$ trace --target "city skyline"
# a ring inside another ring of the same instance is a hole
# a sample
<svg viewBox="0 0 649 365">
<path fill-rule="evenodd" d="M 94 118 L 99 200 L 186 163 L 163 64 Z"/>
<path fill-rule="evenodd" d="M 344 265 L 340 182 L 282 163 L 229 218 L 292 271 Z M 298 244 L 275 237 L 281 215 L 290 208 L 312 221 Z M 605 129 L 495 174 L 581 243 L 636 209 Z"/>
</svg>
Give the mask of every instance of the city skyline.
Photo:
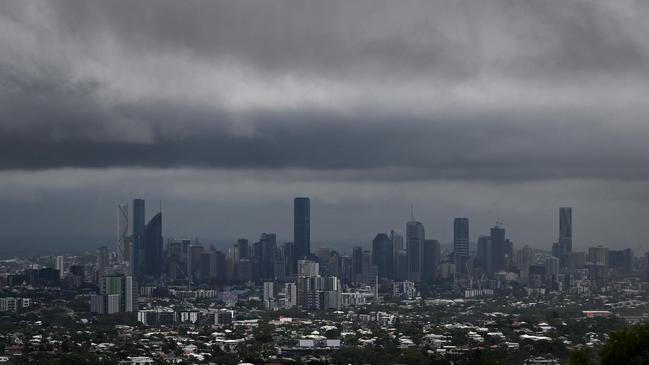
<svg viewBox="0 0 649 365">
<path fill-rule="evenodd" d="M 145 199 L 135 198 L 130 204 L 124 203 L 117 203 L 114 207 L 118 213 L 117 221 L 111 223 L 113 230 L 117 229 L 118 235 L 112 237 L 108 235 L 100 237 L 96 236 L 90 238 L 82 236 L 76 245 L 63 246 L 63 252 L 80 252 L 94 249 L 93 245 L 102 244 L 107 245 L 119 255 L 124 255 L 119 252 L 121 248 L 119 235 L 124 232 L 124 220 L 131 216 L 131 220 L 127 226 L 127 232 L 132 233 L 133 227 L 140 226 L 139 230 L 144 230 L 149 219 L 153 220 L 160 211 L 156 209 L 151 213 L 144 213 Z M 471 230 L 468 238 L 469 248 L 473 251 L 477 249 L 480 236 L 488 234 L 494 225 L 508 229 L 508 238 L 510 230 L 516 231 L 515 227 L 506 224 L 500 216 L 492 222 L 471 218 L 456 218 L 448 217 L 449 222 L 421 222 L 426 229 L 434 228 L 431 233 L 427 231 L 426 238 L 432 238 L 444 245 L 453 252 L 455 246 L 457 220 L 467 220 L 466 226 L 470 220 L 473 228 L 476 221 L 487 224 Z M 320 237 L 311 238 L 309 233 L 309 246 L 311 252 L 321 247 L 331 246 L 346 252 L 359 245 L 366 248 L 372 247 L 372 236 L 378 232 L 388 232 L 392 231 L 407 237 L 407 224 L 412 218 L 386 227 L 380 227 L 374 232 L 359 238 L 347 238 L 340 236 L 333 239 L 328 239 Z M 163 240 L 187 238 L 195 239 L 206 244 L 215 244 L 219 247 L 226 247 L 240 239 L 253 239 L 263 232 L 254 230 L 247 234 L 237 234 L 227 237 L 191 234 L 173 234 L 174 230 L 166 228 L 166 224 L 175 225 L 167 222 L 161 232 Z M 555 214 L 558 208 L 559 214 L 558 225 L 547 227 L 552 232 L 548 235 L 555 237 L 537 245 L 514 238 L 515 245 L 528 246 L 549 252 L 565 238 L 561 236 L 563 211 L 568 211 L 569 219 L 568 230 L 572 236 L 572 207 L 555 207 Z M 293 216 L 289 229 L 278 226 L 272 227 L 266 224 L 265 232 L 272 232 L 277 235 L 278 243 L 295 242 L 296 230 L 299 225 L 296 214 L 297 200 L 307 200 L 307 216 L 311 213 L 309 197 L 299 197 L 294 199 L 290 212 Z M 604 241 L 581 241 L 574 247 L 581 250 L 602 245 L 613 248 L 619 248 Z M 37 253 L 56 253 L 57 247 L 46 247 L 41 250 L 9 251 L 8 254 Z M 137 261 L 140 254 L 136 249 L 138 235 L 133 235 L 133 242 L 128 242 L 132 251 L 124 257 L 131 257 Z M 621 244 L 620 248 L 630 247 L 641 253 L 645 249 L 642 245 L 638 247 Z M 25 235 L 29 238 L 36 237 L 41 243 L 47 242 L 47 238 Z M 310 219 L 307 219 L 307 232 L 311 230 Z M 139 213 L 132 213 L 132 207 L 138 207 Z M 568 251 L 572 250 L 572 237 L 570 237 L 571 244 Z M 411 215 L 415 212 L 411 204 Z M 447 230 L 445 234 L 438 234 Z M 315 226 L 319 226 L 317 220 Z"/>
<path fill-rule="evenodd" d="M 644 249 L 649 235 L 649 195 L 647 106 L 649 51 L 646 20 L 649 11 L 641 2 L 579 1 L 513 2 L 508 0 L 381 3 L 359 0 L 356 5 L 335 1 L 308 3 L 302 7 L 282 6 L 283 2 L 140 2 L 131 6 L 94 1 L 6 1 L 0 4 L 0 97 L 0 197 L 0 249 L 29 236 L 53 247 L 76 238 L 112 236 L 115 228 L 105 223 L 114 216 L 114 202 L 127 202 L 134 196 L 166 203 L 169 234 L 227 239 L 273 230 L 281 237 L 291 238 L 290 198 L 308 195 L 320 205 L 311 232 L 314 241 L 371 241 L 374 233 L 398 225 L 414 203 L 418 217 L 442 243 L 452 239 L 449 217 L 469 217 L 476 227 L 488 227 L 502 216 L 514 240 L 540 248 L 556 240 L 555 206 L 576 207 L 574 245 L 585 247 L 593 244 Z"/>
<path fill-rule="evenodd" d="M 649 52 L 649 0 L 0 0 L 0 363 L 95 364 L 143 365 L 176 364 L 570 365 L 649 364 Z"/>
</svg>

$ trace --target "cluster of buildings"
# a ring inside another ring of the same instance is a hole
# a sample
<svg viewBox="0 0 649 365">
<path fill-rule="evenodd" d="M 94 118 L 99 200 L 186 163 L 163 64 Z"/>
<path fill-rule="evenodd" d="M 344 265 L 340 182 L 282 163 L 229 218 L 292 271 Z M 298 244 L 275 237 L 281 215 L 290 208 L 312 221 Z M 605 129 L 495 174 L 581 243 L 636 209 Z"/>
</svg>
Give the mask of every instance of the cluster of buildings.
<svg viewBox="0 0 649 365">
<path fill-rule="evenodd" d="M 127 314 L 105 318 L 125 318 L 140 348 L 121 363 L 167 359 L 207 362 L 225 353 L 236 357 L 237 352 L 262 337 L 260 329 L 272 326 L 273 347 L 263 350 L 273 356 L 307 359 L 316 355 L 323 361 L 331 361 L 342 348 L 380 348 L 381 341 L 392 341 L 400 350 L 413 347 L 425 350 L 429 357 L 453 360 L 479 349 L 517 352 L 522 344 L 536 346 L 549 341 L 556 346 L 592 345 L 604 342 L 606 327 L 583 335 L 575 322 L 594 319 L 636 323 L 649 319 L 646 277 L 640 274 L 648 266 L 629 249 L 614 250 L 598 245 L 579 253 L 572 246 L 572 208 L 559 208 L 559 234 L 550 251 L 515 246 L 500 222 L 472 241 L 467 217 L 453 219 L 453 242 L 449 246 L 427 236 L 425 227 L 412 216 L 405 226 L 405 236 L 394 230 L 377 233 L 368 247 L 352 247 L 348 253 L 324 247 L 311 250 L 309 197 L 294 199 L 294 233 L 292 242 L 279 242 L 275 233 L 264 233 L 254 242 L 241 238 L 230 247 L 220 250 L 191 239 L 162 239 L 162 212 L 158 212 L 145 224 L 145 201 L 135 198 L 131 211 L 125 203 L 118 206 L 117 248 L 99 247 L 95 255 L 56 256 L 47 258 L 6 260 L 0 263 L 1 276 L 0 315 L 12 318 L 45 308 L 75 308 L 66 312 L 89 332 L 98 315 Z M 113 343 L 92 342 L 93 350 L 102 355 L 115 346 L 127 346 L 115 338 Z M 183 354 L 169 350 L 167 341 L 183 344 Z M 554 321 L 539 317 L 539 313 L 558 312 Z M 282 317 L 284 313 L 298 314 L 299 319 Z M 151 333 L 164 339 L 150 341 Z M 271 311 L 280 318 L 268 320 Z M 497 326 L 506 323 L 507 332 Z M 219 351 L 204 348 L 206 343 Z M 528 361 L 545 361 L 535 357 Z M 25 349 L 21 343 L 12 346 Z"/>
<path fill-rule="evenodd" d="M 67 267 L 63 256 L 54 256 L 51 267 L 36 266 L 0 278 L 7 284 L 46 285 L 55 286 L 63 283 L 76 289 L 91 282 L 100 290 L 91 297 L 92 311 L 103 314 L 137 311 L 138 295 L 157 288 L 187 288 L 198 287 L 207 290 L 225 285 L 257 285 L 264 288 L 264 305 L 269 309 L 291 308 L 324 309 L 377 301 L 380 294 L 409 298 L 416 297 L 419 286 L 434 283 L 450 283 L 455 290 L 467 297 L 487 296 L 514 283 L 532 292 L 565 291 L 580 293 L 605 287 L 609 278 L 626 276 L 635 272 L 636 260 L 632 249 L 612 250 L 602 246 L 591 247 L 585 252 L 573 251 L 572 232 L 572 207 L 559 208 L 559 233 L 550 253 L 525 246 L 517 250 L 500 222 L 475 240 L 471 240 L 469 218 L 461 217 L 453 219 L 453 245 L 443 247 L 438 240 L 427 237 L 424 225 L 412 216 L 405 226 L 405 236 L 393 230 L 375 235 L 370 248 L 353 247 L 349 255 L 324 246 L 311 250 L 310 219 L 310 199 L 306 197 L 294 198 L 293 242 L 279 243 L 275 233 L 262 233 L 258 240 L 238 239 L 231 248 L 220 250 L 190 239 L 169 239 L 165 242 L 162 235 L 162 211 L 158 212 L 146 223 L 145 200 L 134 198 L 131 210 L 126 203 L 117 206 L 117 243 L 115 251 L 103 246 L 97 249 L 95 267 L 76 262 Z"/>
</svg>

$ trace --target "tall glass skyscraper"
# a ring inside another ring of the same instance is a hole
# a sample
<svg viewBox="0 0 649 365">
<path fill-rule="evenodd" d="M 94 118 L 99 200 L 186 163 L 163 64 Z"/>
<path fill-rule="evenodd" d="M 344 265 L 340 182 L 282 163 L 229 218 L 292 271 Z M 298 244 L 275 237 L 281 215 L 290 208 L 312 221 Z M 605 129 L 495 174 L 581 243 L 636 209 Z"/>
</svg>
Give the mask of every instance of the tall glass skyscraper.
<svg viewBox="0 0 649 365">
<path fill-rule="evenodd" d="M 408 261 L 408 280 L 415 282 L 421 282 L 422 275 L 422 269 L 421 271 L 422 264 L 423 248 L 425 237 L 425 230 L 423 224 L 417 221 L 409 221 L 406 225 L 406 242 Z"/>
<path fill-rule="evenodd" d="M 505 245 L 506 236 L 505 233 L 505 229 L 498 226 L 496 226 L 490 229 L 491 256 L 491 263 L 492 265 L 490 275 L 492 276 L 496 273 L 502 270 L 506 270 L 505 259 L 506 254 Z"/>
<path fill-rule="evenodd" d="M 310 199 L 307 197 L 296 197 L 294 200 L 294 248 L 295 256 L 294 260 L 296 263 L 298 259 L 307 258 L 311 254 L 310 239 Z"/>
<path fill-rule="evenodd" d="M 142 242 L 144 247 L 143 254 L 144 268 L 143 266 L 144 275 L 157 279 L 161 276 L 163 267 L 162 258 L 163 239 L 162 238 L 162 214 L 158 213 L 149 221 L 144 230 Z"/>
<path fill-rule="evenodd" d="M 469 222 L 468 218 L 454 218 L 454 234 L 453 239 L 456 270 L 461 276 L 465 276 L 467 270 L 466 269 L 467 260 L 469 256 Z"/>
<path fill-rule="evenodd" d="M 117 225 L 117 247 L 118 257 L 120 264 L 125 262 L 129 264 L 131 254 L 130 243 L 128 239 L 128 204 L 119 204 L 117 207 L 117 214 L 118 218 Z"/>
<path fill-rule="evenodd" d="M 393 245 L 392 241 L 388 235 L 384 233 L 379 233 L 374 239 L 372 243 L 372 261 L 373 265 L 377 266 L 379 278 L 393 278 Z"/>
<path fill-rule="evenodd" d="M 144 233 L 145 225 L 145 201 L 142 199 L 134 199 L 132 207 L 132 248 L 132 264 L 131 271 L 132 275 L 137 276 L 142 275 L 142 268 L 143 250 L 142 237 Z"/>
<path fill-rule="evenodd" d="M 568 267 L 569 257 L 572 251 L 572 207 L 559 207 L 559 257 L 560 267 L 564 268 Z"/>
</svg>

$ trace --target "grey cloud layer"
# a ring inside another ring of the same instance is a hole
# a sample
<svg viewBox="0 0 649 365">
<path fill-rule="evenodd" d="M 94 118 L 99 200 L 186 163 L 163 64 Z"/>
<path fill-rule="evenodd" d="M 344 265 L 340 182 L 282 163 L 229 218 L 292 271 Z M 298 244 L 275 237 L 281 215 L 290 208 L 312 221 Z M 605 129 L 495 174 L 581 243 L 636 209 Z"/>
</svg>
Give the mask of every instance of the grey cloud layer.
<svg viewBox="0 0 649 365">
<path fill-rule="evenodd" d="M 0 169 L 40 169 L 70 167 L 163 167 L 336 169 L 369 171 L 394 168 L 380 178 L 444 178 L 516 180 L 570 178 L 649 178 L 646 168 L 649 159 L 647 110 L 648 24 L 649 8 L 644 1 L 499 1 L 395 2 L 357 1 L 265 2 L 137 1 L 128 4 L 103 1 L 11 1 L 0 4 Z"/>
</svg>

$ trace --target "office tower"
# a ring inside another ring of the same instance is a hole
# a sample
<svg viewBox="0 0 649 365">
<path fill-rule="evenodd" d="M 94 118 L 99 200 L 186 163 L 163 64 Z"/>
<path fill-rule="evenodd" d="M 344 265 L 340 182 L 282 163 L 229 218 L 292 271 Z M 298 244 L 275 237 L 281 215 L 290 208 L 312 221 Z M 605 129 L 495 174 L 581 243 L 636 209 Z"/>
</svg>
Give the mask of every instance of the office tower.
<svg viewBox="0 0 649 365">
<path fill-rule="evenodd" d="M 586 253 L 582 251 L 581 252 L 577 252 L 573 251 L 570 256 L 570 261 L 574 269 L 583 269 L 586 263 Z"/>
<path fill-rule="evenodd" d="M 394 276 L 395 280 L 399 281 L 403 281 L 408 280 L 408 256 L 406 250 L 396 251 L 394 259 L 395 259 L 394 268 Z"/>
<path fill-rule="evenodd" d="M 425 239 L 423 248 L 422 271 L 422 280 L 427 281 L 431 281 L 437 279 L 437 272 L 441 259 L 441 246 L 438 240 Z"/>
<path fill-rule="evenodd" d="M 372 243 L 372 261 L 373 265 L 377 266 L 379 278 L 393 278 L 393 246 L 392 241 L 388 235 L 384 233 L 378 233 Z"/>
<path fill-rule="evenodd" d="M 313 255 L 315 259 L 320 265 L 321 275 L 329 275 L 329 258 L 331 255 L 332 249 L 328 247 L 318 247 L 315 251 Z"/>
<path fill-rule="evenodd" d="M 466 277 L 466 271 L 467 261 L 469 257 L 469 222 L 468 218 L 455 218 L 453 223 L 454 229 L 453 242 L 455 263 L 456 265 L 456 271 L 460 277 Z"/>
<path fill-rule="evenodd" d="M 559 251 L 560 267 L 564 268 L 568 266 L 568 257 L 572 250 L 572 208 L 568 207 L 560 207 L 559 210 Z"/>
<path fill-rule="evenodd" d="M 588 250 L 588 258 L 587 260 L 590 265 L 595 266 L 600 266 L 608 269 L 608 255 L 609 257 L 608 247 L 598 246 L 596 247 L 590 247 Z"/>
<path fill-rule="evenodd" d="M 163 245 L 162 230 L 162 214 L 158 213 L 152 218 L 146 226 L 142 235 L 143 253 L 143 271 L 144 275 L 149 276 L 155 279 L 159 279 L 162 274 L 162 249 Z"/>
<path fill-rule="evenodd" d="M 130 259 L 130 243 L 128 239 L 128 204 L 119 204 L 117 207 L 117 248 L 118 260 L 120 264 L 124 263 L 124 262 L 128 263 Z"/>
<path fill-rule="evenodd" d="M 256 276 L 256 281 L 267 281 L 274 280 L 275 276 L 274 271 L 274 266 L 276 254 L 276 234 L 272 233 L 262 233 L 259 241 L 255 243 L 255 260 L 256 264 L 255 268 Z"/>
<path fill-rule="evenodd" d="M 143 274 L 143 264 L 144 258 L 143 256 L 144 246 L 142 241 L 145 227 L 145 201 L 142 199 L 134 199 L 132 206 L 132 242 L 131 273 L 136 276 L 139 276 Z"/>
<path fill-rule="evenodd" d="M 615 269 L 617 271 L 622 274 L 628 274 L 633 271 L 633 267 L 634 255 L 631 249 L 628 248 L 623 250 L 609 250 L 608 255 L 609 255 L 608 262 L 609 268 Z"/>
<path fill-rule="evenodd" d="M 249 241 L 246 239 L 238 239 L 236 244 L 235 245 L 235 261 L 238 261 L 242 259 L 248 259 L 249 257 Z"/>
<path fill-rule="evenodd" d="M 512 241 L 506 238 L 504 247 L 505 255 L 505 270 L 510 271 L 513 265 L 514 261 L 514 245 Z"/>
<path fill-rule="evenodd" d="M 294 199 L 294 229 L 295 261 L 299 259 L 308 258 L 311 252 L 310 247 L 310 199 L 306 197 L 298 197 Z"/>
<path fill-rule="evenodd" d="M 370 251 L 364 250 L 361 257 L 361 274 L 357 281 L 364 284 L 369 285 L 376 285 L 378 278 L 378 267 L 372 264 L 372 254 Z"/>
<path fill-rule="evenodd" d="M 286 265 L 286 273 L 290 275 L 294 275 L 297 271 L 297 262 L 295 254 L 295 246 L 293 242 L 285 242 L 283 245 L 282 250 L 284 257 L 284 261 Z"/>
<path fill-rule="evenodd" d="M 349 256 L 341 256 L 340 259 L 340 275 L 341 281 L 342 281 L 346 284 L 347 284 L 353 281 L 352 266 L 352 258 Z"/>
<path fill-rule="evenodd" d="M 362 274 L 362 269 L 363 251 L 362 247 L 354 247 L 352 251 L 352 270 L 351 275 L 352 273 L 351 279 L 353 282 L 357 282 L 361 280 L 360 277 Z"/>
<path fill-rule="evenodd" d="M 222 251 L 216 250 L 215 252 L 216 278 L 217 282 L 221 283 L 226 282 L 226 255 Z M 250 277 L 252 280 L 252 268 L 250 268 Z"/>
<path fill-rule="evenodd" d="M 216 279 L 216 269 L 217 271 L 216 262 L 216 252 L 212 246 L 210 249 L 206 251 L 201 253 L 200 260 L 200 277 L 201 281 L 205 282 L 209 282 Z"/>
<path fill-rule="evenodd" d="M 391 230 L 391 238 L 393 245 L 393 275 L 395 280 L 402 281 L 407 280 L 408 274 L 407 254 L 406 247 L 404 243 L 403 236 L 399 235 L 395 230 Z"/>
<path fill-rule="evenodd" d="M 108 249 L 106 246 L 102 246 L 97 249 L 97 272 L 100 277 L 104 275 L 109 264 L 109 254 Z"/>
<path fill-rule="evenodd" d="M 199 243 L 194 243 L 189 246 L 189 254 L 188 261 L 190 265 L 190 271 L 187 272 L 194 280 L 200 276 L 201 268 L 201 256 L 203 253 L 203 246 Z"/>
<path fill-rule="evenodd" d="M 62 256 L 56 256 L 55 259 L 55 268 L 58 272 L 58 276 L 60 280 L 61 279 L 64 277 L 64 257 Z"/>
<path fill-rule="evenodd" d="M 415 221 L 409 221 L 406 225 L 406 242 L 408 261 L 408 280 L 416 283 L 421 281 L 421 274 L 423 250 L 423 246 L 425 238 L 425 231 L 422 223 Z"/>
<path fill-rule="evenodd" d="M 492 256 L 491 244 L 491 240 L 490 236 L 480 235 L 477 242 L 477 252 L 476 259 L 482 268 L 484 273 L 488 274 L 492 272 L 493 263 Z"/>
<path fill-rule="evenodd" d="M 559 272 L 559 259 L 555 257 L 551 256 L 547 257 L 544 263 L 545 271 L 545 279 L 547 288 L 551 290 L 559 290 L 559 278 L 558 280 Z"/>
<path fill-rule="evenodd" d="M 516 264 L 519 270 L 519 275 L 522 282 L 527 283 L 529 279 L 529 270 L 530 266 L 534 264 L 534 254 L 532 249 L 527 246 L 525 246 L 517 252 L 516 259 Z"/>
<path fill-rule="evenodd" d="M 491 259 L 491 270 L 489 273 L 492 277 L 496 273 L 500 271 L 506 270 L 506 242 L 505 233 L 505 229 L 498 226 L 496 226 L 490 229 Z"/>
<path fill-rule="evenodd" d="M 330 255 L 328 259 L 328 271 L 327 275 L 335 276 L 341 278 L 342 276 L 342 264 L 341 262 L 342 258 L 338 252 L 334 250 L 332 250 Z"/>
<path fill-rule="evenodd" d="M 394 251 L 404 251 L 407 249 L 404 243 L 403 236 L 402 236 L 395 231 L 391 229 L 390 237 L 392 241 Z"/>
<path fill-rule="evenodd" d="M 558 242 L 554 242 L 552 245 L 551 251 L 551 255 L 555 257 L 559 258 L 560 254 L 559 244 Z"/>
</svg>

